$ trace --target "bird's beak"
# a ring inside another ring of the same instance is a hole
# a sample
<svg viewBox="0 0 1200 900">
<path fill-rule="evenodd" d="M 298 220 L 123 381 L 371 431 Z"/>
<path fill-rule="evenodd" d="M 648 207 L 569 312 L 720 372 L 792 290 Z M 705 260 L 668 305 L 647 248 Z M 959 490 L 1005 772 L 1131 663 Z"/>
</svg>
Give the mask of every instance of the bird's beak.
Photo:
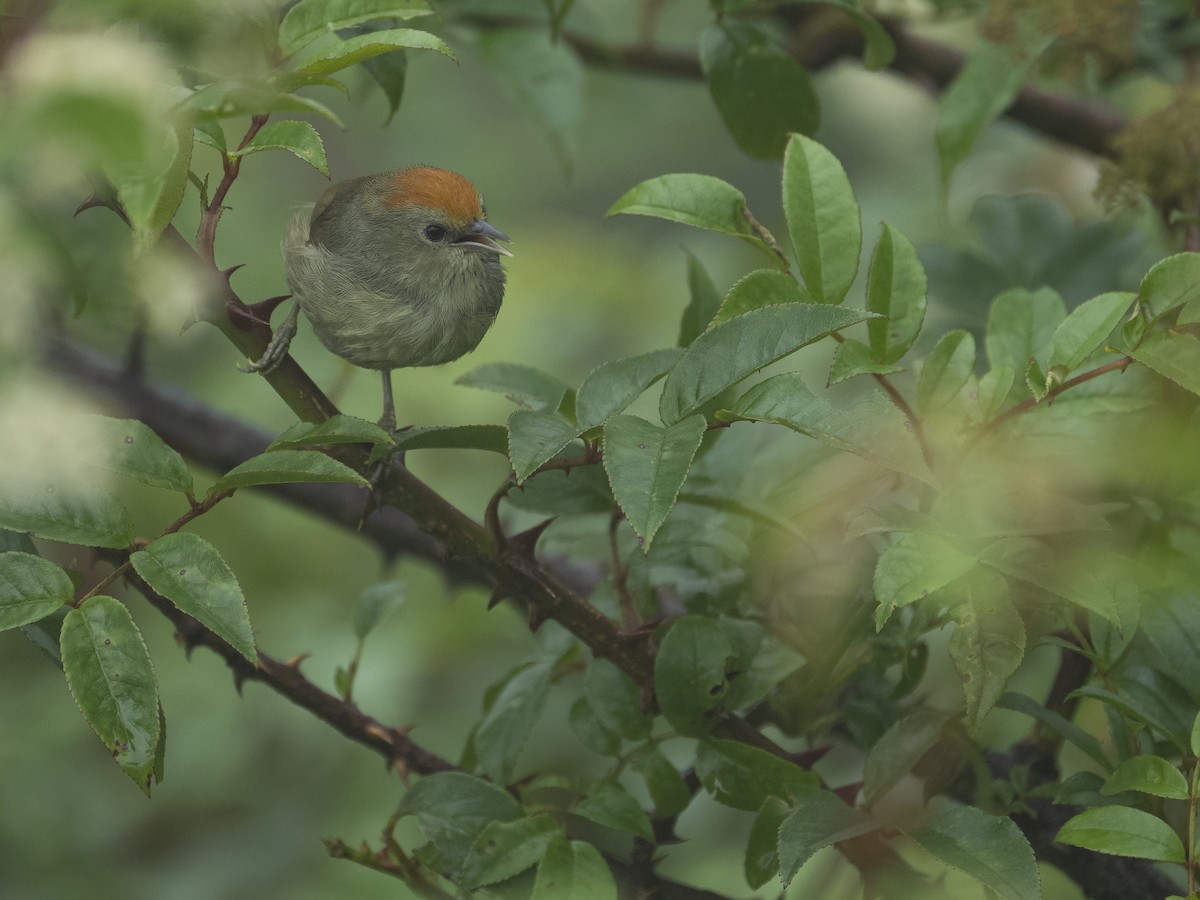
<svg viewBox="0 0 1200 900">
<path fill-rule="evenodd" d="M 496 243 L 497 240 L 511 242 L 510 238 L 498 229 L 481 219 L 475 219 L 469 227 L 466 234 L 454 241 L 455 245 L 467 251 L 480 252 L 492 252 L 511 257 L 513 253 Z"/>
</svg>

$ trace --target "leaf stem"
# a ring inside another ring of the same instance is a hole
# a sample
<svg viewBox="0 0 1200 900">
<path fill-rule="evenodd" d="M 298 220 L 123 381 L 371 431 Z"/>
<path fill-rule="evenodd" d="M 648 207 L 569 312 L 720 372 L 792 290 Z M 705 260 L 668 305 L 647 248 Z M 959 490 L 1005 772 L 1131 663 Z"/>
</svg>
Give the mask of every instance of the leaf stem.
<svg viewBox="0 0 1200 900">
<path fill-rule="evenodd" d="M 224 208 L 224 199 L 239 174 L 242 157 L 231 157 L 227 154 L 222 154 L 223 177 L 203 211 L 196 238 L 196 250 L 205 262 L 215 267 L 215 238 L 217 226 Z M 250 142 L 266 123 L 269 117 L 267 114 L 257 114 L 251 117 L 250 125 L 237 147 L 239 151 Z"/>
</svg>

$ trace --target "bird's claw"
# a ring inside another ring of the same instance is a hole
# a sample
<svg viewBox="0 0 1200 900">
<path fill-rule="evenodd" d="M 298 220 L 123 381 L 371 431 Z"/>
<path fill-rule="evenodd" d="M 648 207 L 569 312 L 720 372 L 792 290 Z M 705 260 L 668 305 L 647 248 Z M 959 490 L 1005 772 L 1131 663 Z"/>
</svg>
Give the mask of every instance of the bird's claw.
<svg viewBox="0 0 1200 900">
<path fill-rule="evenodd" d="M 239 363 L 238 368 L 241 372 L 249 374 L 256 373 L 266 375 L 275 370 L 287 355 L 291 342 L 297 331 L 297 325 L 298 305 L 294 305 L 288 316 L 274 333 L 263 354 L 258 360 L 251 360 L 244 364 Z"/>
</svg>

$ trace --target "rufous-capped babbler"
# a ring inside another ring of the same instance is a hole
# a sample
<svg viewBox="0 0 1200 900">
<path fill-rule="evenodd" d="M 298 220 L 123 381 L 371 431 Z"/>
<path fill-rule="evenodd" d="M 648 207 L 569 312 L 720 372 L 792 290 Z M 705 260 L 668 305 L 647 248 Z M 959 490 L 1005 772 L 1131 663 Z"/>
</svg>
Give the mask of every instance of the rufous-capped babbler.
<svg viewBox="0 0 1200 900">
<path fill-rule="evenodd" d="M 297 311 L 302 309 L 324 347 L 358 367 L 382 371 L 384 407 L 380 425 L 390 431 L 396 427 L 391 378 L 392 369 L 450 362 L 475 349 L 495 319 L 504 295 L 505 274 L 498 257 L 513 255 L 496 242 L 511 240 L 486 220 L 481 197 L 470 181 L 456 173 L 432 166 L 416 165 L 344 181 L 329 188 L 311 211 L 292 218 L 281 247 L 288 283 L 297 301 L 260 360 L 249 365 L 247 371 L 270 372 L 286 354 L 296 330 Z"/>
</svg>

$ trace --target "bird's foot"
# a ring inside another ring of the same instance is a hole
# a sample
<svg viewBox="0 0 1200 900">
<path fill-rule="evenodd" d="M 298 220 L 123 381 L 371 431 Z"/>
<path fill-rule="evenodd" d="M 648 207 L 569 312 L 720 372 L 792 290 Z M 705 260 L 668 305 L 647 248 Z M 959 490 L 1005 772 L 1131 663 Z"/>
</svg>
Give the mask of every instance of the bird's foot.
<svg viewBox="0 0 1200 900">
<path fill-rule="evenodd" d="M 268 374 L 275 370 L 287 355 L 291 342 L 297 331 L 297 325 L 298 305 L 294 305 L 287 318 L 274 333 L 263 354 L 258 360 L 252 360 L 245 364 L 238 364 L 239 370 L 248 374 L 253 373 Z"/>
</svg>

